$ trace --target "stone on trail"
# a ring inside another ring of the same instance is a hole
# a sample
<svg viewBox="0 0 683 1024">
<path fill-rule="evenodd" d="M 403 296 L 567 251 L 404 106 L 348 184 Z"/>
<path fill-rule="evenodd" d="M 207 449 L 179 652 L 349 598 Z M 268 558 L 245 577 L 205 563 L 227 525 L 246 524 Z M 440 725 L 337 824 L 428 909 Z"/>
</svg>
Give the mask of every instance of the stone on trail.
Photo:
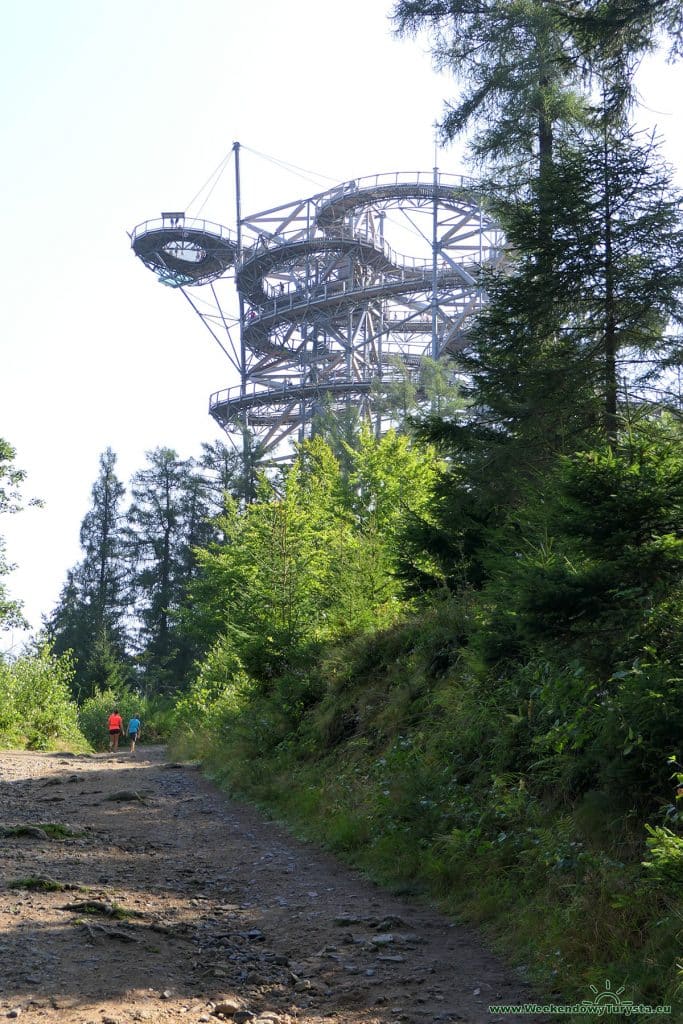
<svg viewBox="0 0 683 1024">
<path fill-rule="evenodd" d="M 370 939 L 371 943 L 376 946 L 385 946 L 393 943 L 412 944 L 412 945 L 421 943 L 423 940 L 417 933 L 383 933 L 375 936 Z"/>
<path fill-rule="evenodd" d="M 384 932 L 394 928 L 406 927 L 406 921 L 397 915 L 387 915 L 377 922 L 373 926 Z"/>
<path fill-rule="evenodd" d="M 374 926 L 374 923 L 367 918 L 362 917 L 349 914 L 343 914 L 338 916 L 334 917 L 333 921 L 335 925 L 343 927 L 346 926 L 357 925 L 365 923 Z"/>
<path fill-rule="evenodd" d="M 103 801 L 134 802 L 146 803 L 143 797 L 138 791 L 128 790 L 122 790 L 111 794 L 103 798 Z"/>
<path fill-rule="evenodd" d="M 241 1005 L 236 999 L 226 998 L 218 1002 L 214 1007 L 211 1012 L 215 1017 L 219 1014 L 232 1017 L 237 1012 L 241 1010 Z"/>
</svg>

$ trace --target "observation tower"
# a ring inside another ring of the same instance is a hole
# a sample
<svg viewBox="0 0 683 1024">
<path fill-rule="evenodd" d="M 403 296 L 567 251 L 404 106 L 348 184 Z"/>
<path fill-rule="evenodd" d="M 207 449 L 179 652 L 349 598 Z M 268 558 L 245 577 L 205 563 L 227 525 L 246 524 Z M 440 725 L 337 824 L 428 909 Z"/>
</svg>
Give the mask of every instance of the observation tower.
<svg viewBox="0 0 683 1024">
<path fill-rule="evenodd" d="M 314 431 L 317 414 L 339 415 L 351 407 L 383 429 L 379 400 L 383 383 L 410 376 L 417 380 L 422 359 L 457 355 L 466 344 L 468 318 L 482 306 L 481 270 L 501 259 L 503 240 L 499 227 L 481 208 L 475 183 L 464 177 L 433 172 L 398 172 L 358 178 L 312 196 L 247 216 L 241 214 L 239 158 L 240 143 L 235 143 L 236 229 L 170 211 L 137 226 L 130 235 L 133 251 L 161 282 L 180 291 L 224 351 L 233 368 L 236 384 L 210 395 L 210 413 L 229 435 L 243 435 L 247 427 L 264 452 L 279 453 L 286 439 L 302 439 Z"/>
</svg>

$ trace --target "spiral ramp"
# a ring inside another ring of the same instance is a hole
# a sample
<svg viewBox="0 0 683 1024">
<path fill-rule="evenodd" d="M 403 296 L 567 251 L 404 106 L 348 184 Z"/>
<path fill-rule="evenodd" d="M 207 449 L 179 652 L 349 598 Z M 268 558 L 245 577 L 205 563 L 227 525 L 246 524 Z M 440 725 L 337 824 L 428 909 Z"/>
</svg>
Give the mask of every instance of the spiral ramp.
<svg viewBox="0 0 683 1024">
<path fill-rule="evenodd" d="M 211 395 L 209 412 L 228 433 L 248 425 L 266 450 L 277 449 L 286 438 L 306 436 L 318 413 L 339 414 L 352 408 L 379 421 L 376 400 L 383 383 L 406 374 L 416 379 L 424 357 L 456 356 L 465 347 L 467 321 L 483 304 L 481 270 L 500 260 L 503 242 L 499 228 L 482 210 L 474 184 L 463 177 L 417 173 L 380 175 L 345 183 L 315 196 L 243 218 L 241 247 L 228 229 L 207 222 L 186 221 L 181 213 L 139 225 L 130 237 L 135 254 L 167 284 L 180 288 L 212 332 L 231 330 L 216 288 L 232 274 L 240 301 L 240 342 L 227 351 L 242 383 Z M 207 284 L 217 308 L 208 313 L 193 288 Z"/>
</svg>

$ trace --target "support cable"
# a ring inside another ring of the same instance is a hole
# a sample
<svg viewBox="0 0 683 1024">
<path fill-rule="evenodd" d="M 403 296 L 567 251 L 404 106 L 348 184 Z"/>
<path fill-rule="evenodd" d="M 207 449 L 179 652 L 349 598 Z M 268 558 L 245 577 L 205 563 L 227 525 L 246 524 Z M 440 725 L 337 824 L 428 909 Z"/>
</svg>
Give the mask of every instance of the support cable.
<svg viewBox="0 0 683 1024">
<path fill-rule="evenodd" d="M 237 370 L 239 367 L 231 354 L 225 347 L 218 336 L 207 322 L 206 317 L 197 307 L 188 294 L 185 288 L 181 286 L 180 290 L 194 311 L 200 318 L 209 332 L 232 364 Z"/>
<path fill-rule="evenodd" d="M 196 216 L 198 218 L 231 160 L 233 153 L 232 148 L 222 159 L 218 165 L 198 191 L 186 205 L 186 210 L 190 209 L 194 203 L 214 179 L 216 178 L 208 194 Z"/>
<path fill-rule="evenodd" d="M 242 148 L 255 155 L 275 165 L 317 185 L 326 182 L 335 182 L 339 179 L 327 175 L 291 164 L 268 155 L 242 144 Z"/>
</svg>

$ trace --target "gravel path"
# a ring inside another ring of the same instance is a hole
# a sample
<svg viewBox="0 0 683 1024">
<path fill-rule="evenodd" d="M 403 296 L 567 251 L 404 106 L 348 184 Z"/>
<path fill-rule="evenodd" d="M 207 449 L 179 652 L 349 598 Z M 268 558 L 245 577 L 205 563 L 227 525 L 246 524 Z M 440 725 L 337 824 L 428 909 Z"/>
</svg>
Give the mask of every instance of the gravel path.
<svg viewBox="0 0 683 1024">
<path fill-rule="evenodd" d="M 53 1024 L 118 1024 L 231 1020 L 238 1024 L 323 1024 L 361 1024 L 522 1021 L 523 1017 L 499 1017 L 488 1012 L 489 1003 L 519 1003 L 530 999 L 524 985 L 499 963 L 469 931 L 454 926 L 438 912 L 395 898 L 312 845 L 301 843 L 249 806 L 230 801 L 190 767 L 167 764 L 163 748 L 140 748 L 135 759 L 128 753 L 74 756 L 0 751 L 0 1017 Z M 39 878 L 74 887 L 47 891 L 20 887 Z M 69 832 L 53 835 L 36 825 L 64 825 Z"/>
</svg>

